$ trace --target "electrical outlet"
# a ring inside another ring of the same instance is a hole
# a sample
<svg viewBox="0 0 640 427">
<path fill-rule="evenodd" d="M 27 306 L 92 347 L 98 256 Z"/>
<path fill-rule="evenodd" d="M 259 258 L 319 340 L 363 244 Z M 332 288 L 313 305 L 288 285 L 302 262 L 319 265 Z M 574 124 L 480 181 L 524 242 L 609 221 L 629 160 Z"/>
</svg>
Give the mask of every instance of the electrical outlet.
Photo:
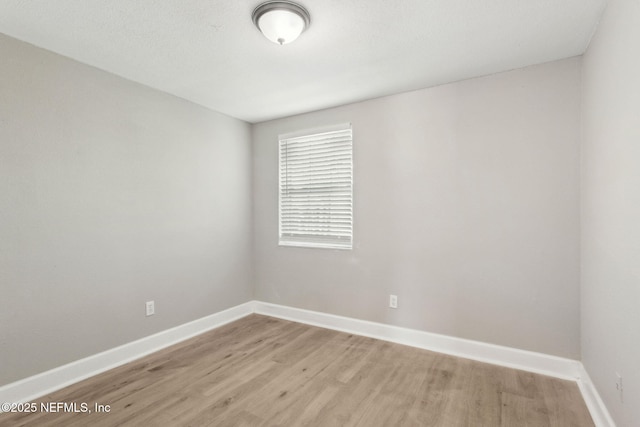
<svg viewBox="0 0 640 427">
<path fill-rule="evenodd" d="M 623 385 L 622 378 L 620 374 L 616 372 L 616 389 L 618 392 L 620 402 L 623 402 Z"/>
<path fill-rule="evenodd" d="M 394 309 L 398 308 L 398 297 L 395 295 L 390 295 L 389 302 L 389 307 Z"/>
<path fill-rule="evenodd" d="M 146 316 L 151 316 L 155 314 L 155 306 L 154 301 L 147 301 L 146 304 Z"/>
</svg>

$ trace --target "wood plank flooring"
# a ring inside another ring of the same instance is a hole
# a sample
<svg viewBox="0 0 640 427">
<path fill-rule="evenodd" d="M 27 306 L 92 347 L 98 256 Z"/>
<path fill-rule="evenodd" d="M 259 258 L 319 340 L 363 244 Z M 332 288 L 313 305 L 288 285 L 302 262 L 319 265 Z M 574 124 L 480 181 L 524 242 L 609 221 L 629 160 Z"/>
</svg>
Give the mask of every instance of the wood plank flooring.
<svg viewBox="0 0 640 427">
<path fill-rule="evenodd" d="M 60 412 L 10 413 L 0 414 L 0 426 L 292 426 L 510 426 L 594 426 L 576 383 L 535 374 L 486 364 L 368 338 L 258 315 L 250 316 L 56 392 L 37 401 L 38 405 L 58 402 L 75 403 L 80 411 L 84 402 L 91 413 Z M 95 403 L 110 406 L 109 413 L 95 413 Z"/>
</svg>

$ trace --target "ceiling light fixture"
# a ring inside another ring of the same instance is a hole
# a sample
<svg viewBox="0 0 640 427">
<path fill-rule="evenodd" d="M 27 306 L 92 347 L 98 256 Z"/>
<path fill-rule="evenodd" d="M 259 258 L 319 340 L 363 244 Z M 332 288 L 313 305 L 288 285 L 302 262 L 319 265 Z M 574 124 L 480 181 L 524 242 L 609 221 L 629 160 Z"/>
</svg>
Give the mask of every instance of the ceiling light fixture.
<svg viewBox="0 0 640 427">
<path fill-rule="evenodd" d="M 252 19 L 257 28 L 262 32 L 265 37 L 275 43 L 282 45 L 292 42 L 299 37 L 302 32 L 306 30 L 310 24 L 310 16 L 307 10 L 303 7 L 295 3 L 288 1 L 268 1 L 261 4 L 255 8 L 252 14 Z"/>
</svg>

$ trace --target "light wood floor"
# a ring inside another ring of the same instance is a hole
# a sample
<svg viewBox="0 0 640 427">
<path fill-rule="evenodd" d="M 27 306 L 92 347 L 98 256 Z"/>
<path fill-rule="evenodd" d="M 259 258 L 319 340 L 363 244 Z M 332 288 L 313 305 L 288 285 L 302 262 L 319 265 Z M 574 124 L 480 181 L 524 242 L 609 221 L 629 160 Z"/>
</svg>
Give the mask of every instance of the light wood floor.
<svg viewBox="0 0 640 427">
<path fill-rule="evenodd" d="M 0 426 L 116 426 L 306 426 L 510 426 L 594 426 L 576 383 L 472 361 L 372 339 L 257 315 L 252 315 L 215 330 L 53 393 L 37 402 L 87 403 L 90 410 L 95 403 L 111 406 L 110 413 L 66 413 L 0 414 Z"/>
</svg>

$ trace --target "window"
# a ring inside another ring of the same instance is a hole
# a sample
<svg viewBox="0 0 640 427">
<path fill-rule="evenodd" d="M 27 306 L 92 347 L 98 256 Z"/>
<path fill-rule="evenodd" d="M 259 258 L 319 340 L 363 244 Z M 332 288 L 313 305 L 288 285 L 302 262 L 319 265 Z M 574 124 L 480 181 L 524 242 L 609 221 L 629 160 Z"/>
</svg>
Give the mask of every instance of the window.
<svg viewBox="0 0 640 427">
<path fill-rule="evenodd" d="M 284 135 L 279 136 L 279 245 L 323 248 L 352 249 L 352 131 L 350 123 L 316 131 Z"/>
</svg>

